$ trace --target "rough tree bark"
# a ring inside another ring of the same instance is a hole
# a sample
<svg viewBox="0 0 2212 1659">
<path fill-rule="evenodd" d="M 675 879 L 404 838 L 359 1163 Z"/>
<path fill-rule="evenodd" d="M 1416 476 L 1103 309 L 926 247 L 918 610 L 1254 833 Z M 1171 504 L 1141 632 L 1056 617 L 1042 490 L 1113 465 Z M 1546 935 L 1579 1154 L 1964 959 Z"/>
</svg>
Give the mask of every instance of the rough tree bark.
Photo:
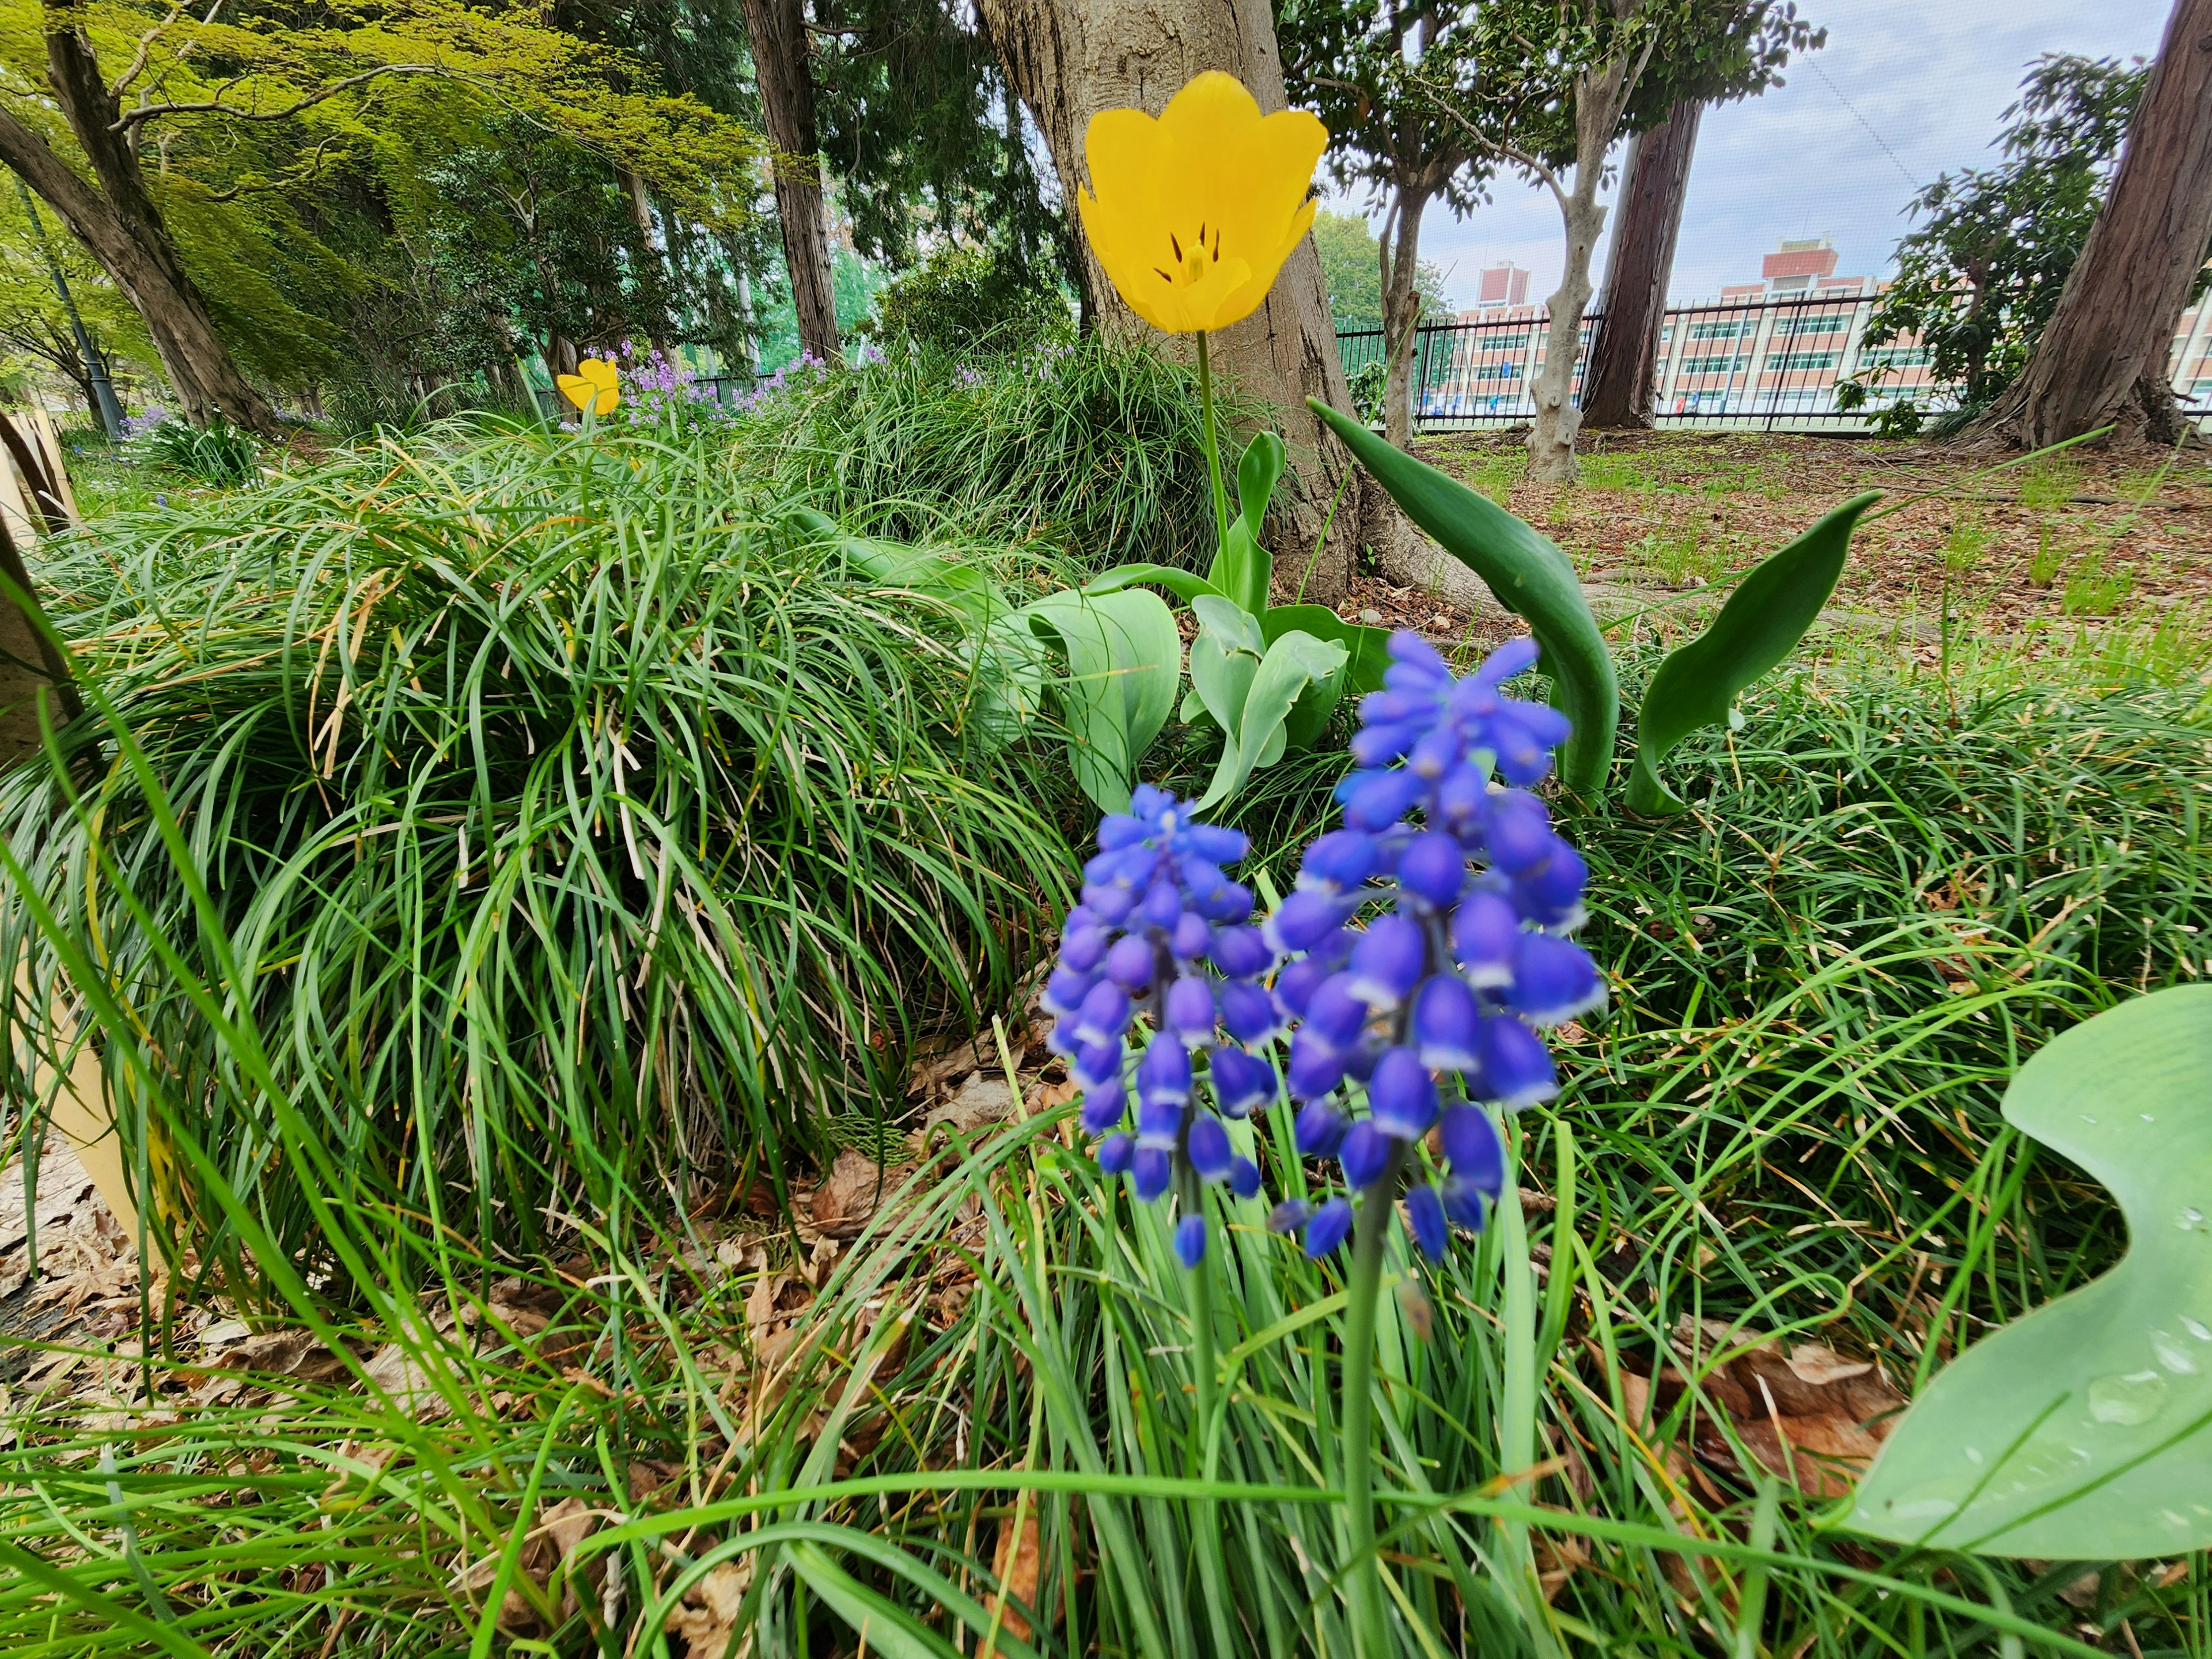
<svg viewBox="0 0 2212 1659">
<path fill-rule="evenodd" d="M 1654 399 L 1668 287 L 1703 105 L 1692 100 L 1677 106 L 1664 121 L 1633 139 L 1625 167 L 1598 325 L 1581 399 L 1582 424 L 1599 428 L 1650 428 L 1654 423 Z"/>
<path fill-rule="evenodd" d="M 1534 386 L 1535 411 L 1528 443 L 1531 457 L 1528 477 L 1540 482 L 1574 483 L 1579 475 L 1575 446 L 1582 419 L 1571 395 L 1582 319 L 1592 293 L 1590 270 L 1595 244 L 1606 222 L 1607 210 L 1597 199 L 1604 163 L 1648 52 L 1634 62 L 1613 58 L 1576 76 L 1577 150 L 1572 187 L 1564 189 L 1551 169 L 1541 173 L 1561 209 L 1565 235 L 1565 261 L 1560 287 L 1549 297 L 1546 362 Z"/>
<path fill-rule="evenodd" d="M 1384 346 L 1389 369 L 1384 403 L 1384 426 L 1386 441 L 1403 449 L 1411 443 L 1415 345 L 1413 338 L 1420 321 L 1420 297 L 1418 287 L 1418 253 L 1420 222 L 1431 191 L 1425 179 L 1400 184 L 1379 244 L 1383 315 Z"/>
<path fill-rule="evenodd" d="M 85 153 L 95 182 L 87 182 L 33 130 L 5 109 L 0 109 L 0 160 L 52 207 L 138 310 L 185 414 L 203 426 L 217 414 L 269 438 L 282 436 L 273 410 L 236 368 L 146 187 L 135 148 L 118 124 L 121 113 L 72 7 L 54 5 L 43 12 L 49 81 L 57 107 Z"/>
<path fill-rule="evenodd" d="M 1228 71 L 1243 81 L 1265 113 L 1286 107 L 1280 56 L 1267 0 L 1187 0 L 1168 9 L 1143 0 L 980 0 L 981 10 L 1006 75 L 1047 140 L 1068 210 L 1085 178 L 1082 141 L 1092 114 L 1111 107 L 1137 107 L 1156 115 L 1191 76 L 1207 69 Z M 1310 236 L 1289 258 L 1263 307 L 1212 341 L 1215 361 L 1243 393 L 1273 404 L 1297 472 L 1296 489 L 1280 488 L 1267 532 L 1285 595 L 1304 581 L 1307 599 L 1335 605 L 1348 592 L 1357 548 L 1364 538 L 1389 569 L 1405 538 L 1394 509 L 1380 489 L 1365 488 L 1347 452 L 1315 421 L 1303 401 L 1309 394 L 1341 410 L 1352 407 L 1317 257 Z M 1121 302 L 1085 242 L 1081 247 L 1085 310 L 1109 332 L 1145 329 Z M 1340 486 L 1345 492 L 1326 546 L 1305 577 L 1328 509 Z"/>
<path fill-rule="evenodd" d="M 840 348 L 814 102 L 803 0 L 744 0 L 744 12 L 767 136 L 776 154 L 774 167 L 775 193 L 800 341 L 804 350 L 827 362 L 838 358 Z"/>
<path fill-rule="evenodd" d="M 2177 0 L 2110 191 L 2028 363 L 2016 380 L 1963 437 L 2036 449 L 2112 424 L 2116 441 L 2176 442 L 2184 430 L 2167 379 L 2169 344 L 2212 238 L 2212 0 Z"/>
</svg>

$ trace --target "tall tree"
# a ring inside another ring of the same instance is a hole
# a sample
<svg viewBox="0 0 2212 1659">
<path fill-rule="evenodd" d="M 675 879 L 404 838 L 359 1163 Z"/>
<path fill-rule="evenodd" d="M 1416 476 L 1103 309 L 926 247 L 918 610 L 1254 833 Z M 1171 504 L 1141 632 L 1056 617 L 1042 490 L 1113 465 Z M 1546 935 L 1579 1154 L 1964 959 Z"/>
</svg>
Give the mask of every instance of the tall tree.
<svg viewBox="0 0 2212 1659">
<path fill-rule="evenodd" d="M 1437 122 L 1423 84 L 1449 89 L 1455 98 L 1469 92 L 1480 65 L 1473 52 L 1474 7 L 1457 0 L 1282 0 L 1277 19 L 1290 97 L 1319 114 L 1330 130 L 1332 168 L 1340 184 L 1365 183 L 1381 199 L 1385 209 L 1378 252 L 1387 381 L 1383 406 L 1386 438 L 1402 447 L 1410 441 L 1413 394 L 1412 340 L 1422 316 L 1418 240 L 1425 210 L 1434 200 L 1462 215 L 1479 201 L 1493 159 L 1449 122 Z"/>
<path fill-rule="evenodd" d="M 2026 368 L 1967 435 L 2040 448 L 2112 424 L 2120 439 L 2174 443 L 2185 429 L 2167 380 L 2170 342 L 2212 245 L 2212 0 L 2177 0 L 2108 193 Z"/>
<path fill-rule="evenodd" d="M 789 280 L 803 349 L 824 362 L 837 358 L 840 349 L 808 31 L 804 0 L 744 0 L 763 125 L 774 149 L 774 188 Z"/>
<path fill-rule="evenodd" d="M 1084 137 L 1091 117 L 1104 108 L 1134 107 L 1156 115 L 1190 77 L 1205 70 L 1224 70 L 1242 79 L 1265 113 L 1287 107 L 1284 79 L 1272 16 L 1265 0 L 1190 0 L 1177 8 L 1176 29 L 1163 30 L 1158 9 L 1144 0 L 980 0 L 980 7 L 1007 78 L 1045 136 L 1065 202 L 1073 202 L 1085 178 Z M 1279 489 L 1269 534 L 1293 583 L 1321 538 L 1334 496 L 1343 491 L 1332 532 L 1304 586 L 1309 597 L 1333 603 L 1347 592 L 1362 529 L 1374 540 L 1395 536 L 1395 518 L 1364 525 L 1367 496 L 1388 509 L 1381 490 L 1364 491 L 1348 453 L 1320 427 L 1304 403 L 1309 394 L 1344 410 L 1351 405 L 1318 263 L 1310 236 L 1288 259 L 1266 302 L 1248 319 L 1213 337 L 1215 358 L 1245 395 L 1270 405 L 1298 471 L 1295 488 Z M 1080 252 L 1086 312 L 1104 329 L 1139 329 L 1086 245 Z"/>
<path fill-rule="evenodd" d="M 1668 287 L 1704 102 L 1691 98 L 1678 104 L 1664 120 L 1632 139 L 1618 201 L 1619 217 L 1612 240 L 1597 327 L 1580 399 L 1583 425 L 1601 428 L 1650 428 L 1653 423 L 1653 406 Z"/>
<path fill-rule="evenodd" d="M 1740 95 L 1772 83 L 1790 52 L 1819 44 L 1823 37 L 1799 20 L 1790 0 L 1492 0 L 1482 8 L 1471 47 L 1483 67 L 1472 96 L 1414 71 L 1440 115 L 1455 122 L 1478 146 L 1515 165 L 1548 188 L 1561 210 L 1565 245 L 1562 283 L 1549 299 L 1545 363 L 1534 387 L 1536 410 L 1528 439 L 1532 478 L 1571 483 L 1578 474 L 1575 445 L 1582 417 L 1572 397 L 1583 318 L 1592 292 L 1591 262 L 1608 212 L 1598 198 L 1611 147 L 1622 134 L 1656 124 L 1685 96 Z"/>
</svg>

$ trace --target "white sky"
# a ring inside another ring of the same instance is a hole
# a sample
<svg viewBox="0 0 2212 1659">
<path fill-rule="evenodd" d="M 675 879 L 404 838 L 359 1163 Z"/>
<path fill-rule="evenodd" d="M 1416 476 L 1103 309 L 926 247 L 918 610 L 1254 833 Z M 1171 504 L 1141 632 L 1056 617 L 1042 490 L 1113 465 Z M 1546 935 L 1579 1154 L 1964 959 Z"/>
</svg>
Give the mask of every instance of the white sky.
<svg viewBox="0 0 2212 1659">
<path fill-rule="evenodd" d="M 2154 53 L 2170 7 L 2166 0 L 1800 0 L 1800 15 L 1829 30 L 1826 48 L 1792 62 L 1781 88 L 1705 113 L 1671 283 L 1676 301 L 1711 298 L 1724 283 L 1758 280 L 1760 257 L 1783 238 L 1829 235 L 1838 246 L 1839 276 L 1886 271 L 1911 195 L 1941 173 L 1993 160 L 1990 143 L 2028 63 L 2045 51 L 2123 56 Z M 1433 204 L 1424 220 L 1422 256 L 1449 270 L 1445 291 L 1455 306 L 1472 305 L 1479 270 L 1505 258 L 1532 270 L 1529 300 L 1539 301 L 1556 285 L 1561 264 L 1559 216 L 1548 193 L 1504 173 L 1494 184 L 1492 200 L 1458 222 Z M 1592 273 L 1601 285 L 1607 250 L 1601 245 Z"/>
</svg>

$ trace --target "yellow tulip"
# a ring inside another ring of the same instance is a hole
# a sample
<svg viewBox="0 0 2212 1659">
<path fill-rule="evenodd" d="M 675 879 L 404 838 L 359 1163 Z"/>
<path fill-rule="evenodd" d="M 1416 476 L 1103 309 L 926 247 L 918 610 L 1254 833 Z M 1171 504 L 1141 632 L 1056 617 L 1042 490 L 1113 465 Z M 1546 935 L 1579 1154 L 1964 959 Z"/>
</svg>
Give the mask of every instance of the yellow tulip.
<svg viewBox="0 0 2212 1659">
<path fill-rule="evenodd" d="M 561 374 L 556 379 L 559 389 L 579 410 L 587 414 L 607 415 L 617 408 L 620 400 L 618 373 L 613 362 L 595 358 L 585 358 L 579 362 L 577 374 Z"/>
<path fill-rule="evenodd" d="M 1209 70 L 1187 82 L 1157 120 L 1135 109 L 1102 110 L 1088 125 L 1085 149 L 1093 188 L 1079 190 L 1078 208 L 1091 247 L 1120 295 L 1139 315 L 1165 332 L 1203 332 L 1228 326 L 1250 314 L 1263 301 L 1283 264 L 1312 223 L 1316 204 L 1309 196 L 1313 172 L 1329 139 L 1322 122 L 1307 111 L 1285 111 L 1262 118 L 1252 94 L 1233 76 Z"/>
</svg>

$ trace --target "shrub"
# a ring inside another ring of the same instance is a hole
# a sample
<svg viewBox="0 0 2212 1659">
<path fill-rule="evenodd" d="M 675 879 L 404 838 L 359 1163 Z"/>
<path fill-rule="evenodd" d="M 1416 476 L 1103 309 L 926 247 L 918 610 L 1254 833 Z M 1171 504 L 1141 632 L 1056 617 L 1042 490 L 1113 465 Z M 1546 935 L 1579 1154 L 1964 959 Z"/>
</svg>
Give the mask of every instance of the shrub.
<svg viewBox="0 0 2212 1659">
<path fill-rule="evenodd" d="M 1139 560 L 1196 567 L 1212 553 L 1212 519 L 1193 372 L 1139 344 L 1084 341 L 1023 357 L 959 361 L 927 350 L 860 368 L 817 370 L 760 398 L 737 427 L 732 459 L 741 474 L 786 495 L 802 495 L 870 533 L 920 541 L 946 533 L 1027 544 L 1095 568 Z"/>
<path fill-rule="evenodd" d="M 76 811 L 50 773 L 25 768 L 0 787 L 0 821 L 41 890 L 131 1013 L 149 1089 L 111 1036 L 104 1056 L 132 1147 L 148 1146 L 161 1205 L 210 1270 L 249 1283 L 255 1271 L 179 1143 L 200 1146 L 289 1251 L 315 1234 L 295 1160 L 275 1156 L 276 1096 L 299 1112 L 360 1205 L 441 1217 L 510 1246 L 538 1237 L 547 1209 L 603 1201 L 619 1179 L 665 1193 L 703 1170 L 761 1169 L 780 1184 L 779 1148 L 859 1136 L 902 1091 L 908 1040 L 1006 994 L 1027 952 L 1017 940 L 1069 862 L 1050 814 L 1060 785 L 985 735 L 959 618 L 943 604 L 849 580 L 837 544 L 797 529 L 771 498 L 734 499 L 709 453 L 619 434 L 468 436 L 447 428 L 431 442 L 382 445 L 202 507 L 198 517 L 112 520 L 40 573 L 93 688 L 143 749 L 156 793 L 122 766 L 88 766 Z M 185 989 L 187 972 L 220 980 L 218 939 L 240 964 L 222 993 L 258 1028 L 275 1091 L 257 1085 Z M 0 953 L 45 988 L 58 972 L 12 884 L 0 919 Z M 116 744 L 91 712 L 62 736 L 73 761 Z M 164 854 L 154 807 L 167 799 L 192 852 L 186 869 Z M 205 879 L 212 910 L 195 915 L 191 879 Z"/>
<path fill-rule="evenodd" d="M 143 459 L 208 484 L 229 487 L 250 482 L 258 471 L 260 448 L 254 437 L 218 414 L 206 427 L 197 427 L 180 416 L 165 417 L 134 441 Z"/>
<path fill-rule="evenodd" d="M 947 246 L 887 284 L 875 295 L 873 332 L 886 346 L 954 355 L 1025 350 L 1042 343 L 1065 343 L 1073 337 L 1073 319 L 1066 297 L 1056 283 L 1046 283 L 1030 264 L 1004 247 L 979 248 Z"/>
</svg>

